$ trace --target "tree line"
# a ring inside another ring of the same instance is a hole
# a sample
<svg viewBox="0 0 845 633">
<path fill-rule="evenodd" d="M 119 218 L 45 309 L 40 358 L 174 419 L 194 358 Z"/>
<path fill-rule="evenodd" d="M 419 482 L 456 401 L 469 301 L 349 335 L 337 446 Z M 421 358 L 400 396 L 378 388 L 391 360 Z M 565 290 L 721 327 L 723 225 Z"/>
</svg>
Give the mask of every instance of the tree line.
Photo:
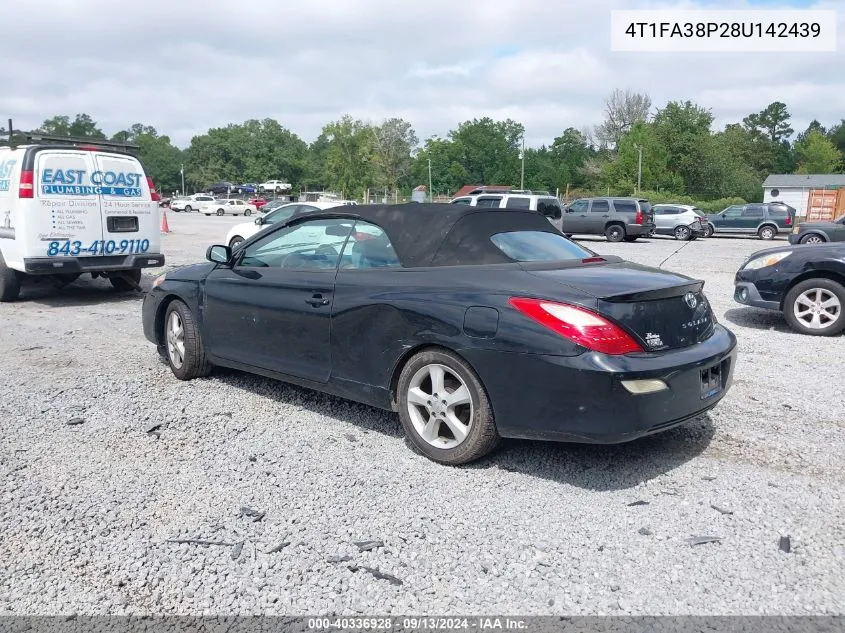
<svg viewBox="0 0 845 633">
<path fill-rule="evenodd" d="M 451 195 L 465 184 L 499 184 L 519 186 L 523 177 L 522 143 L 525 131 L 523 124 L 510 119 L 499 121 L 484 117 L 462 122 L 444 136 L 433 136 L 420 143 L 411 123 L 397 117 L 378 122 L 363 121 L 347 115 L 324 126 L 319 136 L 309 144 L 274 119 L 253 120 L 210 129 L 182 149 L 153 127 L 138 122 L 108 136 L 89 114 L 55 116 L 42 122 L 36 133 L 120 141 L 136 145 L 150 175 L 166 194 L 181 189 L 182 167 L 189 192 L 222 180 L 240 183 L 280 179 L 292 183 L 296 191 L 331 190 L 359 200 L 367 190 L 394 192 L 406 197 L 414 186 L 432 184 L 435 195 Z M 787 106 L 779 101 L 715 131 L 713 111 L 690 101 L 672 101 L 656 108 L 647 94 L 616 90 L 605 101 L 603 122 L 591 129 L 565 128 L 550 144 L 524 149 L 524 186 L 528 189 L 581 195 L 646 195 L 663 200 L 694 201 L 708 208 L 740 200 L 760 200 L 763 180 L 771 173 L 835 173 L 845 165 L 845 118 L 827 127 L 815 120 L 796 135 Z"/>
</svg>

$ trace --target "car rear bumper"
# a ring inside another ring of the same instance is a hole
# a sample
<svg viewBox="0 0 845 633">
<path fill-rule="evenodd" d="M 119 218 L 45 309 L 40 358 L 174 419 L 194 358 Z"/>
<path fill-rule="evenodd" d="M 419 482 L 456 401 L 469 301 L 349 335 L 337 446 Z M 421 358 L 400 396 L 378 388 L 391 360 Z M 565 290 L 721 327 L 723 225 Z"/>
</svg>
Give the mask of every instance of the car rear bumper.
<svg viewBox="0 0 845 633">
<path fill-rule="evenodd" d="M 24 258 L 24 272 L 34 275 L 45 274 L 57 274 L 116 271 L 164 266 L 165 258 L 163 254 L 133 254 L 124 256 L 74 257 Z"/>
<path fill-rule="evenodd" d="M 646 236 L 650 235 L 654 233 L 656 228 L 654 224 L 626 224 L 626 231 L 627 235 L 632 236 Z"/>
<path fill-rule="evenodd" d="M 723 398 L 731 386 L 736 359 L 736 337 L 724 327 L 716 324 L 714 334 L 704 342 L 685 348 L 666 352 L 613 356 L 590 352 L 573 357 L 504 353 L 492 351 L 468 350 L 464 353 L 479 374 L 490 397 L 498 430 L 503 437 L 596 443 L 621 443 L 671 428 L 700 415 L 712 408 Z M 665 390 L 648 394 L 634 395 L 623 386 L 622 381 L 661 379 L 668 386 Z M 705 397 L 707 390 L 702 387 L 702 370 L 709 371 L 717 368 L 720 391 Z"/>
</svg>

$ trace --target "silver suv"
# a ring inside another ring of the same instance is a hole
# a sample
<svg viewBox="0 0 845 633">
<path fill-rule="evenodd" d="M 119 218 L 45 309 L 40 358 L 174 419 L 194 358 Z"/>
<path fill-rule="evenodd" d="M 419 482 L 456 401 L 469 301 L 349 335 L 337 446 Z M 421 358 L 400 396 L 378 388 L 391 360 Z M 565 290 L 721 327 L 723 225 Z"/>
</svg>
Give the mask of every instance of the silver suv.
<svg viewBox="0 0 845 633">
<path fill-rule="evenodd" d="M 705 236 L 706 218 L 705 213 L 696 207 L 690 205 L 672 204 L 659 204 L 653 206 L 655 225 L 655 234 L 673 236 L 678 240 L 686 241 Z"/>
<path fill-rule="evenodd" d="M 536 193 L 526 190 L 518 190 L 516 191 L 509 191 L 482 193 L 474 193 L 450 200 L 450 204 L 463 204 L 476 207 L 517 209 L 537 211 L 546 217 L 559 231 L 561 227 L 562 205 L 555 195 Z"/>
</svg>

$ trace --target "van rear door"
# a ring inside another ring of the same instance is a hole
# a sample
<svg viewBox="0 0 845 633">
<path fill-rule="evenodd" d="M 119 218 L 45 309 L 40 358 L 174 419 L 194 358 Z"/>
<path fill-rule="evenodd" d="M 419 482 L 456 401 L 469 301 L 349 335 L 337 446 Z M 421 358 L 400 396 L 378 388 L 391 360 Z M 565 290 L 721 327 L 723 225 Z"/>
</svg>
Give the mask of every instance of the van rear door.
<svg viewBox="0 0 845 633">
<path fill-rule="evenodd" d="M 34 203 L 31 215 L 26 218 L 27 238 L 24 248 L 25 257 L 75 257 L 93 255 L 87 250 L 100 243 L 103 238 L 100 202 L 96 187 L 92 185 L 90 178 L 94 170 L 94 163 L 90 152 L 81 150 L 62 149 L 38 151 L 35 158 L 35 181 Z"/>
<path fill-rule="evenodd" d="M 93 152 L 96 173 L 91 178 L 100 185 L 101 227 L 104 242 L 103 255 L 123 256 L 142 253 L 160 253 L 159 205 L 152 198 L 147 177 L 140 162 L 132 156 L 103 152 Z"/>
</svg>

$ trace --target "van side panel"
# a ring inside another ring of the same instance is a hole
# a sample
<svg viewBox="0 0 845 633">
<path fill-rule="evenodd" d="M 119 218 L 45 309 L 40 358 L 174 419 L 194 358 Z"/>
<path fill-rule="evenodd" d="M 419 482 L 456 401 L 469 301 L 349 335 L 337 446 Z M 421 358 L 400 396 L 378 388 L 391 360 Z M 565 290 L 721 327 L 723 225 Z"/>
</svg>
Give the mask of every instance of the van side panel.
<svg viewBox="0 0 845 633">
<path fill-rule="evenodd" d="M 101 226 L 103 237 L 106 243 L 115 245 L 115 251 L 106 254 L 122 255 L 142 253 L 157 254 L 161 252 L 160 237 L 160 208 L 157 202 L 153 201 L 145 173 L 142 166 L 138 160 L 130 156 L 99 152 L 93 154 L 98 174 L 95 178 L 104 184 L 101 190 Z"/>
<path fill-rule="evenodd" d="M 20 175 L 23 163 L 24 153 L 23 149 L 12 150 L 8 148 L 0 148 L 0 250 L 7 267 L 19 270 L 23 268 L 23 216 L 18 195 L 20 183 Z"/>
</svg>

